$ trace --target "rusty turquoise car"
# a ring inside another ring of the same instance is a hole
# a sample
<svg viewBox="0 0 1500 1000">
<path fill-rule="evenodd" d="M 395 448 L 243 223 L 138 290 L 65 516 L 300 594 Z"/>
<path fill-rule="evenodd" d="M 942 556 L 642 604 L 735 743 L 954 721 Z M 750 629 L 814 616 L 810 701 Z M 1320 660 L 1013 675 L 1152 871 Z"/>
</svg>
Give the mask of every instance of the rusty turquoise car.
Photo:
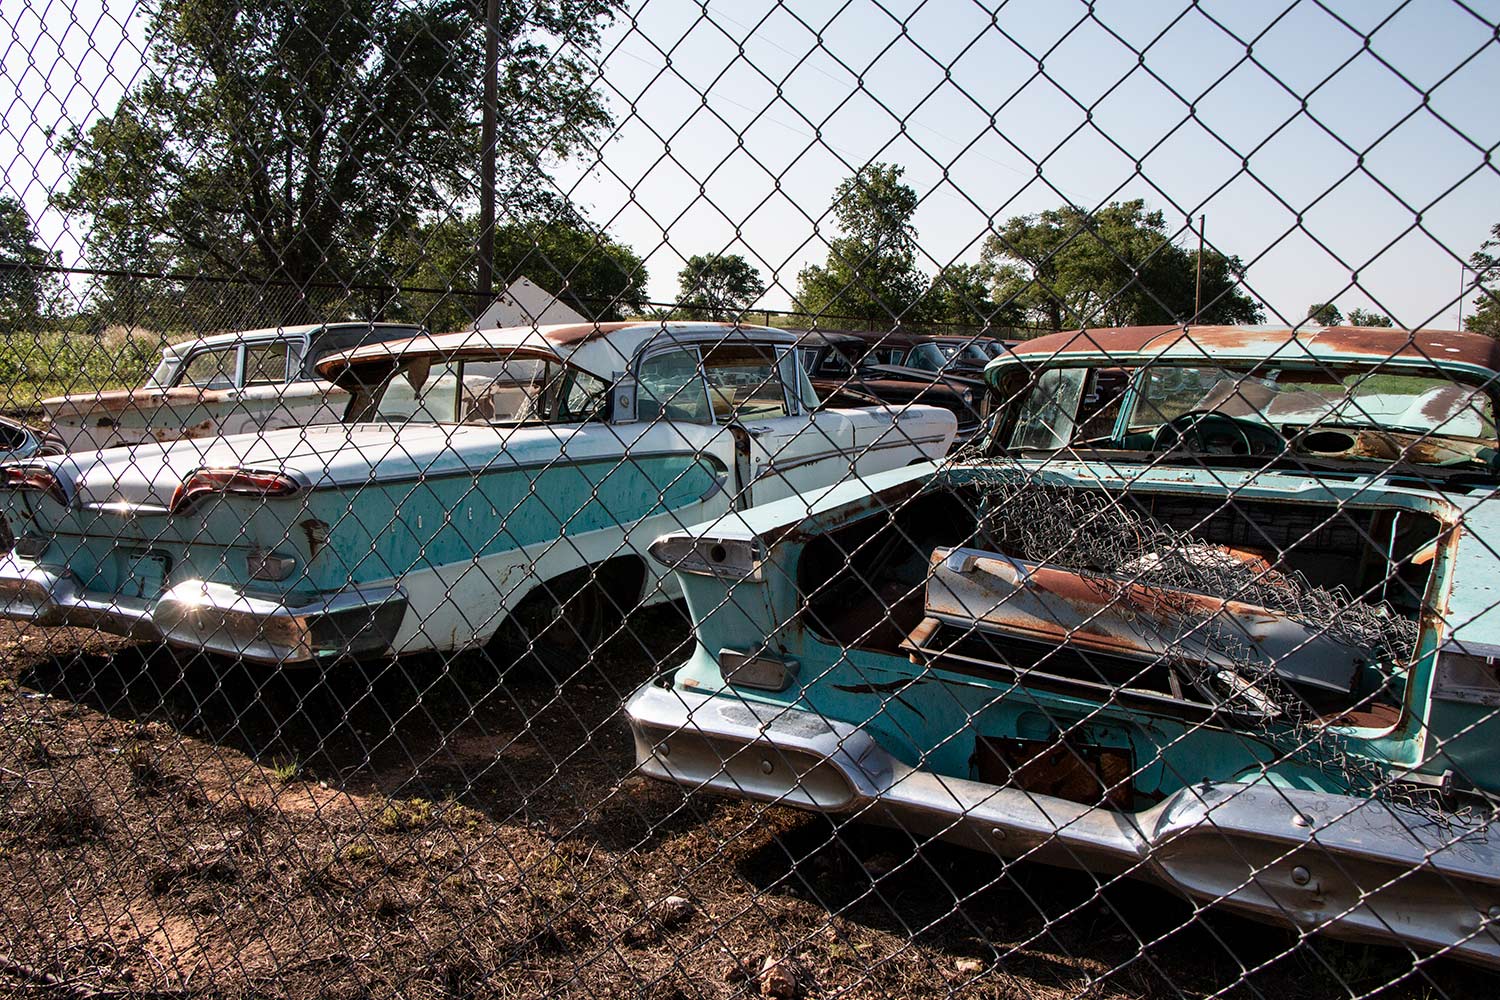
<svg viewBox="0 0 1500 1000">
<path fill-rule="evenodd" d="M 941 456 L 954 438 L 955 418 L 944 409 L 823 408 L 800 367 L 792 336 L 776 330 L 720 324 L 637 322 L 466 331 L 370 344 L 320 359 L 317 372 L 349 396 L 343 423 L 64 455 L 0 466 L 0 498 L 15 541 L 0 563 L 0 615 L 41 625 L 80 625 L 275 664 L 484 646 L 498 636 L 532 648 L 539 642 L 573 643 L 586 655 L 625 610 L 672 595 L 643 553 L 653 537 L 703 518 Z"/>
<path fill-rule="evenodd" d="M 626 706 L 642 771 L 669 782 L 875 822 L 1016 857 L 1153 880 L 1190 898 L 1303 929 L 1500 965 L 1500 846 L 1489 833 L 1500 783 L 1500 459 L 1496 437 L 1500 343 L 1469 333 L 1342 328 L 1304 330 L 1154 327 L 1063 333 L 1024 343 L 985 369 L 998 407 L 978 447 L 937 468 L 902 469 L 664 536 L 651 551 L 681 577 L 698 639 L 690 659 L 635 693 Z"/>
</svg>

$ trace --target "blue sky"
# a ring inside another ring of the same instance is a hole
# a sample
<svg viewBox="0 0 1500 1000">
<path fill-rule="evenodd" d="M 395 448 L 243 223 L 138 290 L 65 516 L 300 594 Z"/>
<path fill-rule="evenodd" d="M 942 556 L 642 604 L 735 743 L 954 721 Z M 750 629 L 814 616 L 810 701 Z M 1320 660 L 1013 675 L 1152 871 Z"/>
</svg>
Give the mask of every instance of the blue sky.
<svg viewBox="0 0 1500 1000">
<path fill-rule="evenodd" d="M 683 258 L 696 252 L 739 251 L 757 263 L 772 286 L 763 305 L 787 306 L 801 266 L 822 260 L 834 227 L 825 215 L 834 185 L 869 160 L 899 163 L 923 200 L 915 220 L 927 268 L 974 259 L 990 226 L 1069 201 L 1086 206 L 1137 196 L 1165 212 L 1174 229 L 1205 213 L 1210 243 L 1251 263 L 1246 283 L 1280 317 L 1297 322 L 1313 300 L 1383 309 L 1407 325 L 1454 325 L 1461 261 L 1500 219 L 1500 175 L 1485 156 L 1500 140 L 1500 52 L 1493 27 L 1500 3 L 1374 0 L 1352 3 L 1114 0 L 1089 6 L 1070 0 L 1012 0 L 995 12 L 965 0 L 798 2 L 645 0 L 607 32 L 597 84 L 611 101 L 619 127 L 597 156 L 554 165 L 554 174 L 596 220 L 648 260 L 653 298 L 671 299 Z M 40 21 L 41 0 L 7 0 L 0 22 L 0 63 L 18 98 L 3 107 L 0 159 L 14 146 L 3 186 L 23 199 L 66 258 L 77 257 L 66 223 L 43 208 L 62 171 L 44 132 L 60 121 L 82 121 L 107 108 L 140 69 L 141 25 L 118 0 L 74 0 L 75 22 L 56 0 Z"/>
</svg>

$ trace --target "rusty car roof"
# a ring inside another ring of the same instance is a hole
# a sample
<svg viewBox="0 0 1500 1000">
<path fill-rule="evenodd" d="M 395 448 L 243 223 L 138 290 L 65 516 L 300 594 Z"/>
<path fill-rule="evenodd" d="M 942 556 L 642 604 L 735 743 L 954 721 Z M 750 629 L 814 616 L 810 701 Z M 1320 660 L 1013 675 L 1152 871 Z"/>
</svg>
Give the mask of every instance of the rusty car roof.
<svg viewBox="0 0 1500 1000">
<path fill-rule="evenodd" d="M 1462 331 L 1339 326 L 1302 328 L 1229 326 L 1142 326 L 1077 330 L 1048 335 L 1021 343 L 1012 348 L 1013 357 L 999 357 L 987 367 L 989 377 L 1016 364 L 1032 365 L 1088 357 L 1115 362 L 1153 358 L 1200 358 L 1225 361 L 1281 359 L 1313 361 L 1398 359 L 1403 361 L 1466 366 L 1500 373 L 1500 342 L 1484 335 Z"/>
</svg>

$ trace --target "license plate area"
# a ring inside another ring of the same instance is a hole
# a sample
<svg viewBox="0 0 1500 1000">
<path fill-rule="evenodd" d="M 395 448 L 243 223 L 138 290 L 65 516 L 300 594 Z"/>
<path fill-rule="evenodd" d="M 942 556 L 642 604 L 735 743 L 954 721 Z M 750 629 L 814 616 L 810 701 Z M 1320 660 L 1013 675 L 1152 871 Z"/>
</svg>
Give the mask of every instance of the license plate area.
<svg viewBox="0 0 1500 1000">
<path fill-rule="evenodd" d="M 165 588 L 167 575 L 171 565 L 170 557 L 163 553 L 153 550 L 122 549 L 117 551 L 123 569 L 120 592 L 124 596 L 148 599 L 158 598 Z"/>
</svg>

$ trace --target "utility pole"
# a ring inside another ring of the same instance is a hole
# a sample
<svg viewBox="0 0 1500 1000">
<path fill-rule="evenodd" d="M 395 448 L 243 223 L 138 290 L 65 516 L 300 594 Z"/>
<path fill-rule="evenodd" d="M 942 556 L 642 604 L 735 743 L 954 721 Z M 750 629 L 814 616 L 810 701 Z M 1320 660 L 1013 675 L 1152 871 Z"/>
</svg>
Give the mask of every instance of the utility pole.
<svg viewBox="0 0 1500 1000">
<path fill-rule="evenodd" d="M 1193 317 L 1193 322 L 1197 324 L 1201 309 L 1201 302 L 1202 280 L 1205 239 L 1204 233 L 1206 222 L 1206 214 L 1200 214 L 1199 225 L 1199 244 L 1197 260 L 1195 287 L 1195 305 Z"/>
<path fill-rule="evenodd" d="M 1458 322 L 1457 329 L 1461 331 L 1463 328 L 1463 313 L 1465 289 L 1465 274 L 1468 269 L 1467 265 L 1461 262 L 1460 273 L 1460 291 L 1458 299 Z"/>
<path fill-rule="evenodd" d="M 492 297 L 495 217 L 496 151 L 496 123 L 498 115 L 498 38 L 499 0 L 486 0 L 485 53 L 481 139 L 480 215 L 477 252 L 478 268 L 477 284 L 479 301 L 477 315 L 487 308 Z"/>
</svg>

